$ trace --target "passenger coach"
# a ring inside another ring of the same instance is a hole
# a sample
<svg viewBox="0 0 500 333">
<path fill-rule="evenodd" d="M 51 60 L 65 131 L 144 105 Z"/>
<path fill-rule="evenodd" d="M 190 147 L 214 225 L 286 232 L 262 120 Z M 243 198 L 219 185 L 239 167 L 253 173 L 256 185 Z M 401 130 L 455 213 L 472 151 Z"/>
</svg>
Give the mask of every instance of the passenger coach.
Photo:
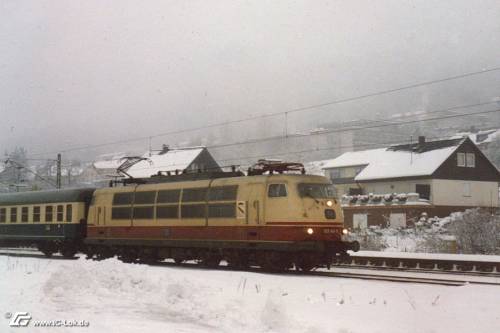
<svg viewBox="0 0 500 333">
<path fill-rule="evenodd" d="M 44 191 L 0 194 L 0 246 L 27 247 L 36 247 L 48 257 L 59 251 L 64 257 L 73 257 L 75 253 L 81 249 L 82 241 L 86 233 L 86 220 L 88 208 L 94 189 L 76 189 L 72 190 Z"/>
</svg>

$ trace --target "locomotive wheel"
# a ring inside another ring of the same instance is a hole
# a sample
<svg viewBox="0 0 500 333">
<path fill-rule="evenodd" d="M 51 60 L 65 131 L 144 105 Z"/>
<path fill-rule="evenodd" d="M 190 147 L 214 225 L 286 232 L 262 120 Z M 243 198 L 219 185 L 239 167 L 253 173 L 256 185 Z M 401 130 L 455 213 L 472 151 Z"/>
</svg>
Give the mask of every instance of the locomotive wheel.
<svg viewBox="0 0 500 333">
<path fill-rule="evenodd" d="M 303 262 L 296 264 L 296 269 L 300 271 L 301 272 L 308 272 L 312 270 L 315 266 L 311 263 Z"/>
<path fill-rule="evenodd" d="M 70 259 L 75 257 L 75 254 L 78 252 L 74 249 L 69 247 L 68 248 L 64 248 L 60 250 L 60 252 L 64 258 Z"/>
<path fill-rule="evenodd" d="M 52 257 L 53 253 L 52 251 L 45 249 L 41 251 L 44 255 L 45 257 L 50 258 Z"/>
<path fill-rule="evenodd" d="M 291 266 L 291 264 L 284 255 L 274 252 L 271 252 L 263 254 L 263 258 L 260 265 L 264 271 L 268 272 L 277 273 L 282 272 Z"/>
<path fill-rule="evenodd" d="M 217 268 L 219 265 L 221 260 L 221 256 L 217 256 L 213 255 L 215 256 L 209 256 L 201 261 L 201 265 L 208 268 Z"/>
<path fill-rule="evenodd" d="M 176 257 L 174 258 L 173 259 L 176 265 L 180 265 L 186 261 L 182 258 L 180 257 Z"/>
</svg>

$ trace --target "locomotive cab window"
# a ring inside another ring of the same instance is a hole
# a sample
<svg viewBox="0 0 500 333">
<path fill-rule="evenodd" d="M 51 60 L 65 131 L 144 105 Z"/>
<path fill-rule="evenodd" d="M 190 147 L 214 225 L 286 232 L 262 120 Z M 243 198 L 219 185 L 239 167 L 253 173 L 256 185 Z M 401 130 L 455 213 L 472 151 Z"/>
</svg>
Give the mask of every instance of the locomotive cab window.
<svg viewBox="0 0 500 333">
<path fill-rule="evenodd" d="M 333 185 L 329 184 L 299 183 L 298 186 L 299 195 L 302 197 L 323 198 L 332 198 L 336 196 L 335 190 Z"/>
<path fill-rule="evenodd" d="M 272 198 L 279 197 L 286 197 L 287 195 L 287 189 L 285 184 L 270 184 L 268 188 L 268 197 Z"/>
</svg>

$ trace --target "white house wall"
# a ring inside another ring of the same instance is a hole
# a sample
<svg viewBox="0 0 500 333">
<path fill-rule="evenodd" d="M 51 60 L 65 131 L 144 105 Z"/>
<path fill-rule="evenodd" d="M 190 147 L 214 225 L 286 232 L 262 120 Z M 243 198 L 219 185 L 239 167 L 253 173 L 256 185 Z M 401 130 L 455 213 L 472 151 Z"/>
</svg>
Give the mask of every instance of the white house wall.
<svg viewBox="0 0 500 333">
<path fill-rule="evenodd" d="M 359 184 L 366 194 L 372 193 L 376 194 L 399 193 L 410 193 L 415 192 L 417 184 L 431 184 L 431 179 L 421 179 L 423 180 L 407 181 L 397 181 L 385 182 L 363 183 Z M 358 188 L 358 184 L 335 184 L 339 195 L 348 194 L 350 188 Z M 431 186 L 431 201 L 432 199 L 432 184 Z"/>
<path fill-rule="evenodd" d="M 494 182 L 473 181 L 457 180 L 447 180 L 433 179 L 431 187 L 433 205 L 448 206 L 470 206 L 493 207 L 498 207 L 499 203 L 499 196 L 498 183 Z"/>
</svg>

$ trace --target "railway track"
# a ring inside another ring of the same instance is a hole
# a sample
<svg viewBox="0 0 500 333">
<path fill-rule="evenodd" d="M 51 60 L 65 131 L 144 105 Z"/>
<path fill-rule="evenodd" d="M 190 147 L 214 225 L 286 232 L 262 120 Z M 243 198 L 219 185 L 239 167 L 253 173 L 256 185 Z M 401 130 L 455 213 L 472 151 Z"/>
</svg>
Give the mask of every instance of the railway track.
<svg viewBox="0 0 500 333">
<path fill-rule="evenodd" d="M 330 270 L 320 269 L 306 273 L 289 270 L 284 274 L 348 278 L 378 281 L 385 281 L 407 283 L 415 283 L 452 286 L 461 286 L 467 284 L 500 285 L 500 272 L 498 268 L 499 262 L 459 260 L 387 257 L 353 256 L 336 264 Z M 0 251 L 0 255 L 5 256 L 47 258 L 37 250 L 28 248 L 18 249 L 5 248 Z M 180 265 L 167 261 L 151 264 L 157 266 L 180 267 L 188 269 L 212 269 L 202 267 L 195 263 L 184 263 Z M 244 271 L 263 273 L 261 269 L 251 268 Z M 222 265 L 216 269 L 227 270 L 234 270 L 228 266 Z M 54 256 L 50 259 L 69 260 L 59 256 Z M 471 270 L 462 270 L 469 267 Z M 484 271 L 486 267 L 488 271 Z"/>
</svg>

